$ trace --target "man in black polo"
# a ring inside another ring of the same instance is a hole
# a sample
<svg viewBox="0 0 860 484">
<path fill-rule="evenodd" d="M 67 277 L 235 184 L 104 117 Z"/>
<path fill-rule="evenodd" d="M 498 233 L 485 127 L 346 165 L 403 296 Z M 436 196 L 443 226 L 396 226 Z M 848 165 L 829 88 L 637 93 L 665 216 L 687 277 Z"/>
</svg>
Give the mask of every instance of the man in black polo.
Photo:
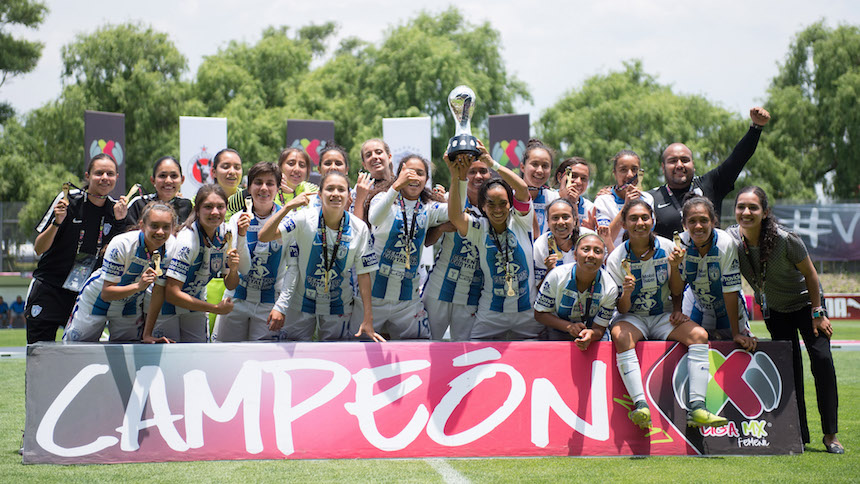
<svg viewBox="0 0 860 484">
<path fill-rule="evenodd" d="M 755 151 L 763 127 L 770 119 L 770 114 L 760 106 L 750 109 L 751 126 L 749 130 L 736 146 L 730 155 L 717 167 L 701 176 L 695 176 L 695 169 L 691 150 L 682 143 L 674 143 L 668 146 L 662 154 L 661 165 L 667 184 L 648 191 L 654 197 L 655 223 L 654 230 L 656 234 L 671 239 L 675 231 L 682 232 L 681 210 L 685 196 L 691 191 L 712 201 L 719 219 L 723 197 L 734 189 L 734 183 L 747 162 Z"/>
</svg>

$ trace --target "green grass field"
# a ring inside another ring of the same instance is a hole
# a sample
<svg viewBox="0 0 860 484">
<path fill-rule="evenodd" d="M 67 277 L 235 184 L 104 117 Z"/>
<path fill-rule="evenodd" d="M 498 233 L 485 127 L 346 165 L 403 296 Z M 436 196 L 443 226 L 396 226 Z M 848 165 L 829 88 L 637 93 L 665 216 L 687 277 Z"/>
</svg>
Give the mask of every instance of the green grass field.
<svg viewBox="0 0 860 484">
<path fill-rule="evenodd" d="M 111 481 L 192 482 L 445 482 L 443 476 L 436 469 L 441 465 L 453 470 L 460 476 L 473 482 L 558 482 L 562 481 L 609 482 L 819 482 L 826 483 L 857 482 L 860 477 L 860 407 L 856 403 L 860 397 L 860 351 L 835 351 L 834 356 L 839 380 L 840 400 L 840 440 L 848 451 L 843 457 L 824 453 L 820 438 L 820 423 L 815 405 L 814 388 L 806 360 L 806 396 L 809 407 L 809 423 L 813 442 L 803 455 L 763 457 L 709 457 L 529 458 L 449 459 L 441 460 L 403 459 L 381 460 L 243 461 L 67 466 L 23 465 L 19 453 L 25 420 L 24 401 L 24 359 L 0 361 L 0 482 L 46 482 L 83 483 Z"/>
</svg>

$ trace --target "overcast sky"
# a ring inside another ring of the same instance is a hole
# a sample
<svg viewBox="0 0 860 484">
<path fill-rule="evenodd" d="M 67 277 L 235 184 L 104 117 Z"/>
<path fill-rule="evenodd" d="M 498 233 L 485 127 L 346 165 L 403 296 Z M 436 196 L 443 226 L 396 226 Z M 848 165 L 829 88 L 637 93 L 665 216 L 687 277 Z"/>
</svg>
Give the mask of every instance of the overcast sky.
<svg viewBox="0 0 860 484">
<path fill-rule="evenodd" d="M 751 1 L 732 0 L 695 2 L 670 0 L 562 1 L 528 2 L 501 0 L 479 2 L 470 0 L 455 3 L 473 23 L 488 21 L 500 32 L 508 71 L 526 82 L 535 102 L 518 105 L 518 112 L 531 114 L 532 121 L 570 89 L 579 87 L 586 77 L 620 69 L 624 60 L 642 58 L 645 70 L 681 93 L 700 94 L 734 112 L 745 113 L 764 99 L 769 82 L 786 53 L 793 36 L 804 27 L 822 18 L 832 27 L 842 23 L 860 24 L 860 2 L 853 0 L 771 0 Z M 345 0 L 286 1 L 282 0 L 150 0 L 143 2 L 47 0 L 51 12 L 37 31 L 17 30 L 13 33 L 45 42 L 44 52 L 35 72 L 8 81 L 0 90 L 0 98 L 11 102 L 20 114 L 56 98 L 61 90 L 61 47 L 73 41 L 77 33 L 91 33 L 102 24 L 139 21 L 167 34 L 189 61 L 191 79 L 205 56 L 214 54 L 232 38 L 255 43 L 266 25 L 286 25 L 294 29 L 312 22 L 335 21 L 339 27 L 336 40 L 353 35 L 370 42 L 380 42 L 386 28 L 405 22 L 423 8 L 435 14 L 448 4 L 425 1 L 378 0 L 374 2 L 353 2 Z"/>
</svg>

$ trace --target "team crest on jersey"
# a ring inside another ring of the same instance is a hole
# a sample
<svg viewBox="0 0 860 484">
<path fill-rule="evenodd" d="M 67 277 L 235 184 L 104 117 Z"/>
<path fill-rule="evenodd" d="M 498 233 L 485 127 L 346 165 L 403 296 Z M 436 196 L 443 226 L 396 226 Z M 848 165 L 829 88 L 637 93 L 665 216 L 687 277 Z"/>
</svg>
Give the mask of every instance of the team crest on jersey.
<svg viewBox="0 0 860 484">
<path fill-rule="evenodd" d="M 120 253 L 118 248 L 114 247 L 111 251 L 109 258 L 111 260 L 116 261 L 120 259 Z"/>
<path fill-rule="evenodd" d="M 180 248 L 176 256 L 176 259 L 183 260 L 183 261 L 188 260 L 188 257 L 190 253 L 190 248 L 186 246 L 185 246 L 181 248 Z"/>
<path fill-rule="evenodd" d="M 720 277 L 720 272 L 719 267 L 715 265 L 711 265 L 708 269 L 708 272 L 709 280 L 714 281 L 718 280 Z"/>
<path fill-rule="evenodd" d="M 108 235 L 110 233 L 112 226 L 110 223 L 104 223 L 104 226 L 103 231 L 104 235 Z"/>
<path fill-rule="evenodd" d="M 656 268 L 656 275 L 658 286 L 664 284 L 668 279 L 668 269 L 666 265 L 661 265 Z"/>
<path fill-rule="evenodd" d="M 43 308 L 39 305 L 33 305 L 30 312 L 32 317 L 36 317 L 41 313 L 42 309 Z"/>
<path fill-rule="evenodd" d="M 346 245 L 342 244 L 338 247 L 337 256 L 338 259 L 342 259 L 346 257 L 348 252 L 348 248 Z"/>
<path fill-rule="evenodd" d="M 210 258 L 210 273 L 216 273 L 222 270 L 223 264 L 223 259 L 222 254 L 218 253 L 219 254 L 213 254 Z"/>
</svg>

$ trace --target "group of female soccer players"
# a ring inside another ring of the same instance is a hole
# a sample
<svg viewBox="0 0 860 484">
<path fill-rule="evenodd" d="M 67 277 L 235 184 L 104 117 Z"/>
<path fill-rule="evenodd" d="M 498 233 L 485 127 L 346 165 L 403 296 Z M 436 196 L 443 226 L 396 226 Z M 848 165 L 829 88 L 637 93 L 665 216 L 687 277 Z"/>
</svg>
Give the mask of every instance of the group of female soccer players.
<svg viewBox="0 0 860 484">
<path fill-rule="evenodd" d="M 277 163 L 259 162 L 249 170 L 246 189 L 239 189 L 243 163 L 235 150 L 221 150 L 212 161 L 215 183 L 201 187 L 192 203 L 178 196 L 183 177 L 178 161 L 167 156 L 156 161 L 151 178 L 156 194 L 114 202 L 106 197 L 116 180 L 116 164 L 107 154 L 95 157 L 87 172 L 88 187 L 58 196 L 39 228 L 36 251 L 68 251 L 61 272 L 82 272 L 76 262 L 81 251 L 96 256 L 105 245 L 103 263 L 77 287 L 41 277 L 43 257 L 35 281 L 42 300 L 68 301 L 69 292 L 77 296 L 63 338 L 70 341 L 97 341 L 107 325 L 111 340 L 153 342 L 363 340 L 412 339 L 491 340 L 569 340 L 585 352 L 592 342 L 611 338 L 616 348 L 618 369 L 635 406 L 629 418 L 644 428 L 651 425 L 635 345 L 644 339 L 673 340 L 688 346 L 688 424 L 718 426 L 727 422 L 703 407 L 709 375 L 708 339 L 731 339 L 748 351 L 756 350 L 756 339 L 749 333 L 741 291 L 741 273 L 753 287 L 772 334 L 797 342 L 797 330 L 784 328 L 788 319 L 815 350 L 816 384 L 822 365 L 832 367 L 827 339 L 833 330 L 821 310 L 818 278 L 800 239 L 774 224 L 764 192 L 755 186 L 742 189 L 735 204 L 739 227 L 721 231 L 711 201 L 701 197 L 688 198 L 681 213 L 686 231 L 670 240 L 654 235 L 653 199 L 639 189 L 640 156 L 626 149 L 611 159 L 616 183 L 592 203 L 583 197 L 590 177 L 589 163 L 580 158 L 567 159 L 553 172 L 553 151 L 539 141 L 529 142 L 520 175 L 494 161 L 482 145 L 480 159 L 444 157 L 451 175 L 449 194 L 427 189 L 430 163 L 418 155 L 406 156 L 393 172 L 389 147 L 380 139 L 370 139 L 361 146 L 362 170 L 354 187 L 349 184 L 347 152 L 331 143 L 321 152 L 319 187 L 309 183 L 311 160 L 302 150 L 286 149 Z M 106 238 L 105 216 L 118 225 L 122 219 L 132 230 Z M 435 262 L 429 272 L 422 265 L 422 251 L 433 250 Z M 79 207 L 75 220 L 80 226 L 70 226 L 68 207 Z M 207 312 L 218 315 L 210 334 Z M 833 426 L 835 430 L 835 380 L 833 376 Z M 90 219 L 101 216 L 99 233 Z"/>
</svg>

